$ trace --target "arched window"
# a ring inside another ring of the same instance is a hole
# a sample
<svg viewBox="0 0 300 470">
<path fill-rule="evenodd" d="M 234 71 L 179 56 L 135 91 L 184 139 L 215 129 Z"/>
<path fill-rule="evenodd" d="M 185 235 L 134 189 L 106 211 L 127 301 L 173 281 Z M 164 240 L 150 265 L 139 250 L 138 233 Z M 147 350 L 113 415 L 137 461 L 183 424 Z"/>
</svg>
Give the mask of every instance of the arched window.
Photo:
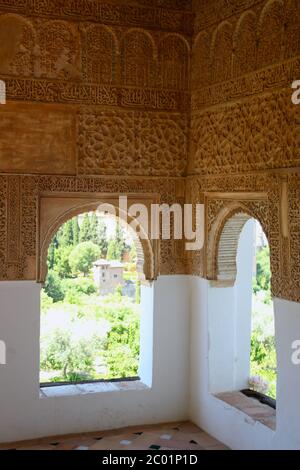
<svg viewBox="0 0 300 470">
<path fill-rule="evenodd" d="M 218 281 L 211 284 L 208 296 L 208 317 L 210 350 L 209 351 L 209 367 L 210 391 L 222 399 L 272 428 L 276 425 L 275 418 L 276 380 L 277 368 L 273 305 L 271 291 L 270 251 L 267 238 L 259 222 L 243 211 L 238 211 L 227 218 L 221 227 L 216 248 L 215 270 Z M 258 411 L 262 403 L 267 408 Z M 257 414 L 252 416 L 251 409 Z"/>
<path fill-rule="evenodd" d="M 40 381 L 42 385 L 119 380 L 138 379 L 140 375 L 140 331 L 141 309 L 141 284 L 138 276 L 137 267 L 139 259 L 139 246 L 136 238 L 127 224 L 114 216 L 94 211 L 78 215 L 66 221 L 55 234 L 49 246 L 47 259 L 48 273 L 41 297 L 41 324 Z"/>
</svg>

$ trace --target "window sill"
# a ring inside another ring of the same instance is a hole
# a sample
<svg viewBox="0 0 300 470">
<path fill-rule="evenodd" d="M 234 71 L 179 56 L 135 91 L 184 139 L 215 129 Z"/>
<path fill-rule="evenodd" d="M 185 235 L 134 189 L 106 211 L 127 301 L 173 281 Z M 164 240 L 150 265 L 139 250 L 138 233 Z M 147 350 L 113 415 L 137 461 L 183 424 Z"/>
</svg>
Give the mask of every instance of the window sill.
<svg viewBox="0 0 300 470">
<path fill-rule="evenodd" d="M 259 422 L 267 427 L 273 431 L 277 430 L 276 429 L 276 410 L 267 405 L 261 403 L 256 399 L 245 396 L 242 392 L 228 392 L 224 393 L 213 395 L 218 399 L 246 414 L 249 417 L 255 422 Z"/>
<path fill-rule="evenodd" d="M 47 387 L 40 387 L 40 399 L 49 398 L 67 397 L 76 396 L 80 396 L 96 394 L 117 392 L 149 390 L 149 387 L 140 381 L 122 381 L 118 382 L 105 382 L 82 384 L 66 385 L 62 385 Z"/>
</svg>

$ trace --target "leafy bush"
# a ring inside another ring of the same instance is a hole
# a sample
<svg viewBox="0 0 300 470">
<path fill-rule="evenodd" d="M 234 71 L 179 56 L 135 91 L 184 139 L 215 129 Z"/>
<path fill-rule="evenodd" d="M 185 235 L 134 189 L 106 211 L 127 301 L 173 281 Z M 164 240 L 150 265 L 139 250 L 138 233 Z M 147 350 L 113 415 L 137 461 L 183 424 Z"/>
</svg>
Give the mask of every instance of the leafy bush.
<svg viewBox="0 0 300 470">
<path fill-rule="evenodd" d="M 53 299 L 54 302 L 58 302 L 63 300 L 64 298 L 64 294 L 61 283 L 61 280 L 59 276 L 55 271 L 51 270 L 48 273 L 46 280 L 44 289 L 46 293 L 49 297 Z"/>
<path fill-rule="evenodd" d="M 56 249 L 55 253 L 54 262 L 54 267 L 53 269 L 58 273 L 61 278 L 66 278 L 71 276 L 71 268 L 69 262 L 69 257 L 71 252 L 73 248 L 72 246 L 64 246 Z"/>
<path fill-rule="evenodd" d="M 262 383 L 265 381 L 269 383 L 268 395 L 276 399 L 276 377 L 277 373 L 276 369 L 277 365 L 275 344 L 274 321 L 274 315 L 272 302 L 271 287 L 270 254 L 269 247 L 264 247 L 257 252 L 256 259 L 257 266 L 256 273 L 256 277 L 253 281 L 253 288 L 254 294 L 253 301 L 252 324 L 251 349 L 251 375 L 260 379 Z"/>
<path fill-rule="evenodd" d="M 42 313 L 46 312 L 52 305 L 53 307 L 53 299 L 49 296 L 47 294 L 45 290 L 43 289 L 42 288 L 41 295 L 41 309 Z"/>
<path fill-rule="evenodd" d="M 117 260 L 122 259 L 122 245 L 121 247 L 117 240 L 113 239 L 109 242 L 108 246 L 107 257 L 108 260 Z"/>
<path fill-rule="evenodd" d="M 108 350 L 105 356 L 109 369 L 109 378 L 121 378 L 136 377 L 138 374 L 138 369 L 139 365 L 138 358 L 133 354 L 128 345 L 119 344 Z"/>
<path fill-rule="evenodd" d="M 79 304 L 81 300 L 81 295 L 85 295 L 89 296 L 96 293 L 97 289 L 96 285 L 93 280 L 86 278 L 78 278 L 74 279 L 67 279 L 62 282 L 62 288 L 65 295 L 65 299 L 67 303 L 74 304 Z"/>
<path fill-rule="evenodd" d="M 258 290 L 270 291 L 271 285 L 271 281 L 270 258 L 270 254 L 269 247 L 265 247 L 258 251 L 256 258 L 257 269 L 257 273 L 256 278 Z"/>
<path fill-rule="evenodd" d="M 78 293 L 79 299 L 75 305 L 67 302 L 68 291 L 64 301 L 57 306 L 49 303 L 49 309 L 43 313 L 41 328 L 41 360 L 42 382 L 48 382 L 123 378 L 138 375 L 140 341 L 139 325 L 140 319 L 139 308 L 130 299 L 114 294 L 102 297 L 95 294 L 89 295 Z M 87 281 L 86 286 L 90 280 L 82 278 L 78 280 L 64 280 L 63 284 L 76 284 L 83 280 Z"/>
<path fill-rule="evenodd" d="M 274 336 L 264 336 L 261 330 L 256 329 L 252 332 L 251 343 L 251 374 L 255 376 L 259 376 L 268 382 L 270 386 L 268 394 L 272 397 L 276 399 L 276 377 L 277 373 L 276 370 L 277 364 L 276 355 L 275 340 Z"/>
<path fill-rule="evenodd" d="M 115 324 L 107 335 L 106 352 L 105 356 L 109 370 L 109 378 L 121 378 L 137 376 L 138 375 L 139 361 L 140 343 L 139 320 L 135 319 L 128 322 L 125 321 L 121 322 L 120 319 Z"/>
</svg>

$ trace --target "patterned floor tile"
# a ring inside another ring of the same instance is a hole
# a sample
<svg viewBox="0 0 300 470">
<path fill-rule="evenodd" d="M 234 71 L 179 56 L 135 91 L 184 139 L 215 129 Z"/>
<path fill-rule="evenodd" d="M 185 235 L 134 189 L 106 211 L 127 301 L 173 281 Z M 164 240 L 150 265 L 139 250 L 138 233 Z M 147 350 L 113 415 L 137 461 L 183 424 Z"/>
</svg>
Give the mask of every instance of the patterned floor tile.
<svg viewBox="0 0 300 470">
<path fill-rule="evenodd" d="M 186 422 L 182 423 L 176 423 L 128 427 L 124 429 L 108 431 L 57 437 L 45 438 L 34 441 L 23 442 L 18 444 L 1 445 L 0 449 L 5 450 L 13 449 L 20 450 L 96 450 L 151 450 L 155 451 L 172 450 L 224 450 L 227 448 L 215 439 L 204 432 L 192 423 Z"/>
</svg>

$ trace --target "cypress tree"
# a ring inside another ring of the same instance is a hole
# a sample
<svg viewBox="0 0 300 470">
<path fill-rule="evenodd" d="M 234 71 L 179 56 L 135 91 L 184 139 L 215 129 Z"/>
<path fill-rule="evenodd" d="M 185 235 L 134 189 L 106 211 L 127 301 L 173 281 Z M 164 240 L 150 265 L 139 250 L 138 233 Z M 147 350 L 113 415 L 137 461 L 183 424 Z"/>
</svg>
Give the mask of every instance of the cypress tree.
<svg viewBox="0 0 300 470">
<path fill-rule="evenodd" d="M 125 239 L 124 232 L 119 223 L 119 221 L 116 226 L 116 231 L 115 236 L 116 244 L 118 248 L 118 252 L 120 253 L 120 258 L 122 259 L 124 254 L 128 248 Z"/>
<path fill-rule="evenodd" d="M 74 240 L 73 235 L 73 224 L 72 220 L 69 220 L 62 226 L 62 230 L 61 235 L 59 241 L 60 246 L 63 247 L 73 245 Z"/>
<path fill-rule="evenodd" d="M 106 225 L 103 219 L 99 219 L 98 222 L 98 244 L 100 248 L 102 257 L 105 258 L 107 257 L 108 247 L 107 232 Z"/>
<path fill-rule="evenodd" d="M 51 242 L 48 251 L 47 263 L 49 270 L 53 270 L 55 262 L 55 255 L 56 249 L 55 240 L 55 236 Z"/>
<path fill-rule="evenodd" d="M 122 261 L 124 253 L 126 252 L 127 246 L 125 240 L 124 233 L 119 223 L 117 223 L 114 238 L 109 241 L 108 247 L 107 258 L 110 260 L 120 260 Z"/>
<path fill-rule="evenodd" d="M 90 221 L 90 239 L 93 243 L 98 244 L 99 240 L 98 227 L 98 218 L 95 211 L 94 213 L 93 211 Z"/>
<path fill-rule="evenodd" d="M 80 243 L 88 241 L 92 240 L 91 239 L 91 235 L 90 218 L 88 213 L 85 213 L 82 224 L 80 228 Z"/>
<path fill-rule="evenodd" d="M 73 232 L 73 245 L 75 246 L 79 243 L 80 239 L 80 229 L 78 221 L 78 217 L 74 217 L 72 220 Z"/>
</svg>

